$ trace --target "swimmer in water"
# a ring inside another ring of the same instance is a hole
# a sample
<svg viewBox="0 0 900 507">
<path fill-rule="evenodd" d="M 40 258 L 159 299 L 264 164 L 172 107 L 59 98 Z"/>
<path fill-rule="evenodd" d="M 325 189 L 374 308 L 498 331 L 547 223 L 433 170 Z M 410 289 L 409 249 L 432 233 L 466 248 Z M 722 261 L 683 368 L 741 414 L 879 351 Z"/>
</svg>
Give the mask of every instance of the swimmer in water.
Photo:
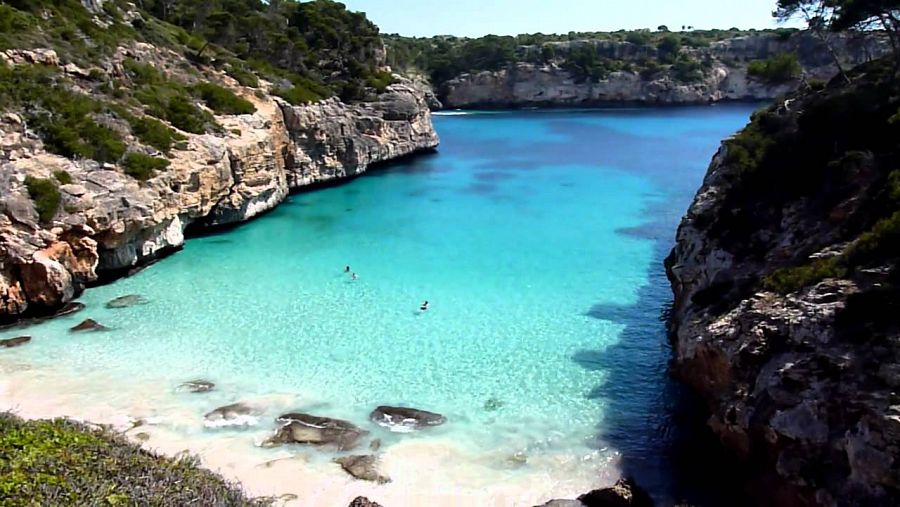
<svg viewBox="0 0 900 507">
<path fill-rule="evenodd" d="M 348 264 L 346 267 L 345 265 L 344 273 L 350 273 L 351 269 L 351 268 Z"/>
<path fill-rule="evenodd" d="M 356 272 L 352 273 L 351 279 L 354 281 L 358 279 L 358 277 L 356 273 L 354 273 Z"/>
<path fill-rule="evenodd" d="M 425 301 L 420 307 L 420 311 L 424 312 L 428 310 L 429 308 L 429 301 Z"/>
</svg>

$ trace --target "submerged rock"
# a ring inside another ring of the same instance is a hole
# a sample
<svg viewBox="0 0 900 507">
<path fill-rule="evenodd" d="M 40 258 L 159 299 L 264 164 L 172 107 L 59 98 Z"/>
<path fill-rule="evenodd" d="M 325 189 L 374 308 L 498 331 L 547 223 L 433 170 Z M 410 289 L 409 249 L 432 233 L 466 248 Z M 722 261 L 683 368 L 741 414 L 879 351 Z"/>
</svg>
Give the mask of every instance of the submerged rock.
<svg viewBox="0 0 900 507">
<path fill-rule="evenodd" d="M 204 380 L 192 380 L 194 381 L 189 381 L 182 384 L 178 387 L 178 391 L 184 391 L 192 393 L 205 393 L 211 391 L 215 388 L 215 384 L 212 382 Z"/>
<path fill-rule="evenodd" d="M 355 455 L 353 456 L 347 456 L 335 459 L 334 462 L 338 464 L 350 475 L 358 479 L 383 484 L 391 482 L 389 477 L 381 475 L 377 470 L 378 460 L 376 456 L 372 455 Z"/>
<path fill-rule="evenodd" d="M 258 417 L 262 411 L 257 407 L 241 402 L 220 407 L 204 415 L 205 421 L 205 426 L 210 427 L 237 426 L 250 426 L 258 423 Z"/>
<path fill-rule="evenodd" d="M 77 302 L 70 302 L 65 305 L 53 315 L 56 317 L 59 317 L 71 315 L 76 313 L 86 308 L 85 304 Z"/>
<path fill-rule="evenodd" d="M 82 322 L 74 327 L 70 328 L 70 332 L 90 332 L 105 331 L 109 329 L 107 327 L 100 324 L 92 319 L 87 319 Z"/>
<path fill-rule="evenodd" d="M 376 438 L 371 441 L 369 446 L 370 450 L 374 451 L 378 451 L 381 447 L 382 443 L 381 439 Z"/>
<path fill-rule="evenodd" d="M 494 411 L 498 410 L 504 406 L 504 402 L 496 398 L 490 398 L 485 402 L 483 407 L 485 411 Z"/>
<path fill-rule="evenodd" d="M 263 446 L 275 446 L 294 443 L 321 446 L 333 446 L 341 451 L 353 449 L 367 432 L 347 421 L 298 413 L 289 413 L 279 417 L 277 421 L 284 424 L 271 438 L 264 442 Z"/>
<path fill-rule="evenodd" d="M 370 415 L 370 419 L 377 424 L 397 432 L 407 432 L 443 424 L 447 421 L 443 415 L 413 408 L 385 406 L 379 406 Z"/>
<path fill-rule="evenodd" d="M 32 338 L 29 336 L 22 336 L 4 340 L 0 340 L 0 347 L 9 348 L 17 347 L 25 344 L 31 341 Z"/>
<path fill-rule="evenodd" d="M 140 305 L 144 305 L 149 303 L 149 300 L 139 295 L 126 295 L 113 299 L 106 303 L 105 307 L 109 309 L 122 309 Z"/>
</svg>

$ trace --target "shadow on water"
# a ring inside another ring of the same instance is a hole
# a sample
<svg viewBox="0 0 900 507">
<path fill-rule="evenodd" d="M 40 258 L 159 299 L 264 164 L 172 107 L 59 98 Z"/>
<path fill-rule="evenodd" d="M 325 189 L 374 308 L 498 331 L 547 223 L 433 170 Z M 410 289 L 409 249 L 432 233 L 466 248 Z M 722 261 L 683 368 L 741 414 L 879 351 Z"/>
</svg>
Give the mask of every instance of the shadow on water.
<svg viewBox="0 0 900 507">
<path fill-rule="evenodd" d="M 619 451 L 622 456 L 620 464 L 623 474 L 632 477 L 663 505 L 685 504 L 696 506 L 734 505 L 735 483 L 729 480 L 727 457 L 719 451 L 715 438 L 705 425 L 705 407 L 693 394 L 668 376 L 668 364 L 671 354 L 665 324 L 672 297 L 662 262 L 671 248 L 672 223 L 663 221 L 618 232 L 654 242 L 654 257 L 648 273 L 649 283 L 640 289 L 637 301 L 631 305 L 597 304 L 585 314 L 591 317 L 616 323 L 624 327 L 618 342 L 602 350 L 582 350 L 573 355 L 572 360 L 586 369 L 606 372 L 604 382 L 585 395 L 604 404 L 604 417 L 598 428 L 598 443 Z"/>
</svg>

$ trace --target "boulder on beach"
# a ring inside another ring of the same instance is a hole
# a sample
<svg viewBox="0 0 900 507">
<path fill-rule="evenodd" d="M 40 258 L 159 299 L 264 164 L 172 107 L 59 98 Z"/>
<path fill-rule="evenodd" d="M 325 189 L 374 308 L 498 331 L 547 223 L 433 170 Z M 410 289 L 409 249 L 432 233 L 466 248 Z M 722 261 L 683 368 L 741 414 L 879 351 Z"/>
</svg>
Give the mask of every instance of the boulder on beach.
<svg viewBox="0 0 900 507">
<path fill-rule="evenodd" d="M 372 455 L 355 455 L 351 456 L 347 456 L 335 459 L 334 462 L 340 465 L 345 472 L 357 479 L 366 481 L 375 482 L 379 484 L 385 484 L 392 481 L 389 477 L 381 475 L 378 471 L 378 460 L 376 456 Z"/>
<path fill-rule="evenodd" d="M 443 415 L 413 408 L 386 406 L 379 406 L 370 415 L 370 419 L 377 424 L 396 432 L 407 432 L 443 424 L 447 421 Z"/>
<path fill-rule="evenodd" d="M 274 446 L 291 443 L 321 446 L 332 446 L 341 451 L 350 450 L 356 447 L 361 437 L 365 435 L 366 431 L 347 421 L 298 413 L 289 413 L 281 416 L 276 420 L 284 425 L 271 438 L 264 442 L 263 446 Z"/>
<path fill-rule="evenodd" d="M 22 336 L 4 340 L 0 340 L 0 347 L 7 348 L 11 348 L 20 346 L 30 342 L 32 338 L 29 336 Z"/>
<path fill-rule="evenodd" d="M 237 426 L 250 426 L 258 423 L 258 417 L 262 412 L 261 408 L 242 402 L 232 404 L 220 407 L 204 415 L 205 422 L 205 426 L 210 427 Z"/>
<path fill-rule="evenodd" d="M 107 327 L 100 324 L 96 321 L 92 319 L 87 319 L 79 324 L 69 329 L 72 332 L 88 332 L 105 331 L 109 329 Z"/>
<path fill-rule="evenodd" d="M 647 492 L 642 489 L 631 478 L 622 478 L 612 487 L 596 490 L 581 496 L 577 499 L 586 507 L 654 507 L 654 502 Z"/>
<path fill-rule="evenodd" d="M 351 503 L 348 507 L 382 507 L 381 505 L 368 499 L 364 497 L 356 497 Z"/>
<path fill-rule="evenodd" d="M 215 388 L 215 384 L 212 382 L 204 380 L 193 380 L 184 383 L 179 386 L 178 390 L 183 392 L 198 393 L 205 393 L 211 391 Z"/>
<path fill-rule="evenodd" d="M 140 305 L 144 305 L 149 303 L 149 300 L 139 295 L 126 295 L 113 299 L 106 303 L 105 307 L 109 309 L 122 309 Z"/>
<path fill-rule="evenodd" d="M 66 304 L 54 314 L 55 317 L 59 317 L 71 315 L 85 309 L 86 305 L 82 303 L 76 302 L 70 302 Z"/>
</svg>

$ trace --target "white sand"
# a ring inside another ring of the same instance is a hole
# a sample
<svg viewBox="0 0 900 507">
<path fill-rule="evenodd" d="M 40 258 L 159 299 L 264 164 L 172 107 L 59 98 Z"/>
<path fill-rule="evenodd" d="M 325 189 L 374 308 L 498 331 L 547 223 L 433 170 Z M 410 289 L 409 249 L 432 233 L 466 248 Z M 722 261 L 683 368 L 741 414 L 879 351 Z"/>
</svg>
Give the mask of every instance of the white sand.
<svg viewBox="0 0 900 507">
<path fill-rule="evenodd" d="M 136 441 L 142 438 L 146 449 L 173 456 L 186 452 L 198 456 L 204 466 L 240 483 L 250 495 L 279 497 L 284 505 L 331 507 L 346 507 L 355 496 L 363 495 L 388 507 L 423 506 L 534 506 L 555 498 L 573 498 L 584 492 L 613 483 L 619 475 L 613 459 L 597 453 L 576 457 L 530 456 L 527 464 L 517 469 L 501 453 L 472 455 L 450 441 L 434 438 L 418 438 L 386 446 L 379 451 L 381 473 L 390 477 L 392 482 L 382 485 L 355 480 L 313 448 L 290 446 L 274 449 L 260 449 L 257 445 L 266 435 L 261 431 L 218 431 L 204 430 L 196 412 L 178 400 L 171 386 L 118 384 L 101 373 L 74 378 L 55 368 L 37 368 L 0 356 L 0 411 L 9 411 L 29 419 L 63 417 L 113 426 Z M 287 395 L 273 395 L 250 401 L 280 410 L 290 408 L 293 398 Z M 143 421 L 139 427 L 132 428 L 137 420 Z M 356 452 L 367 453 L 369 449 L 361 448 Z"/>
</svg>

